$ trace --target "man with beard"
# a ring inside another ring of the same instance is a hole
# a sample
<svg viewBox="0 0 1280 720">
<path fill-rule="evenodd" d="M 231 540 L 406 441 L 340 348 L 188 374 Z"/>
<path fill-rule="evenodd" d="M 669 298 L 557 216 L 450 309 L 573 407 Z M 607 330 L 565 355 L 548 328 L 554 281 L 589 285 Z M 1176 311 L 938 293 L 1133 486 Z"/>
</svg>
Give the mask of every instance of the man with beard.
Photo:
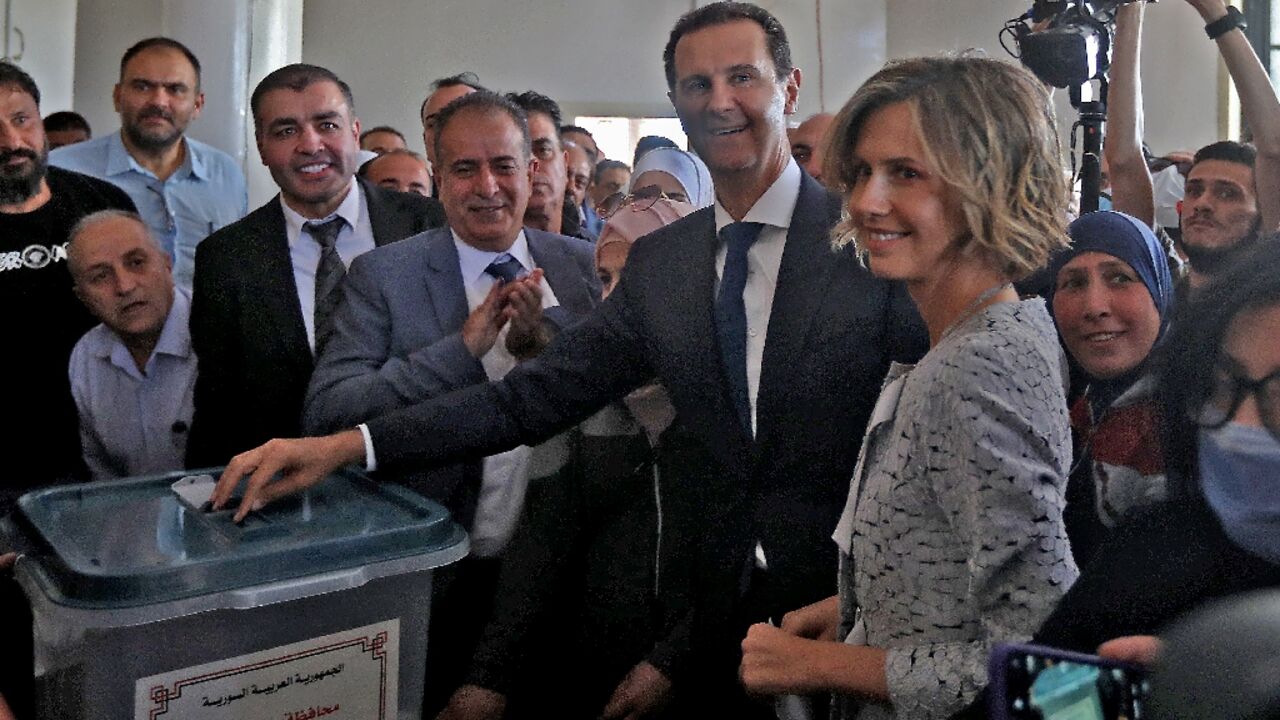
<svg viewBox="0 0 1280 720">
<path fill-rule="evenodd" d="M 1255 170 L 1257 151 L 1250 145 L 1232 141 L 1220 141 L 1204 147 L 1197 152 L 1186 181 L 1184 198 L 1179 204 L 1182 235 L 1179 246 L 1189 261 L 1188 285 L 1192 289 L 1199 288 L 1260 237 L 1260 229 L 1263 219 L 1255 184 Z"/>
<path fill-rule="evenodd" d="M 250 97 L 260 158 L 280 188 L 280 194 L 243 219 L 211 235 L 197 250 L 191 324 L 192 345 L 199 359 L 192 426 L 187 448 L 188 468 L 224 464 L 232 455 L 275 436 L 298 436 L 304 397 L 315 361 L 330 332 L 346 268 L 356 256 L 376 247 L 446 224 L 441 205 L 430 197 L 381 189 L 356 175 L 360 128 L 349 86 L 329 70 L 313 65 L 295 64 L 275 70 L 261 81 Z"/>
<path fill-rule="evenodd" d="M 127 191 L 155 236 L 172 259 L 177 286 L 190 291 L 196 245 L 214 231 L 243 217 L 247 211 L 247 194 L 244 176 L 236 162 L 228 154 L 184 135 L 189 123 L 199 116 L 205 100 L 200 88 L 201 72 L 199 61 L 185 45 L 166 37 L 153 37 L 140 41 L 126 51 L 121 61 L 120 79 L 113 89 L 114 106 L 121 118 L 121 131 L 57 150 L 50 156 L 51 164 L 104 179 Z"/>
<path fill-rule="evenodd" d="M 506 97 L 527 112 L 534 159 L 532 181 L 532 192 L 524 217 L 526 227 L 594 241 L 596 237 L 584 228 L 577 205 L 570 196 L 566 196 L 568 177 L 566 152 L 560 137 L 561 111 L 558 103 L 544 95 L 531 90 L 521 93 L 508 93 Z"/>
<path fill-rule="evenodd" d="M 69 355 L 78 338 L 96 322 L 73 294 L 66 253 L 70 230 L 82 217 L 102 209 L 134 210 L 128 196 L 115 186 L 83 175 L 47 166 L 48 150 L 39 109 L 40 92 L 31 77 L 15 65 L 0 61 L 0 306 L 5 309 L 6 352 L 0 354 L 0 373 L 8 380 L 5 398 L 6 413 L 0 413 L 0 433 L 7 451 L 6 470 L 0 484 L 0 516 L 6 513 L 14 499 L 32 487 L 72 478 L 81 468 L 76 415 L 67 374 Z"/>
<path fill-rule="evenodd" d="M 0 374 L 7 379 L 0 431 L 7 464 L 0 480 L 0 518 L 7 514 L 20 495 L 35 487 L 72 478 L 82 472 L 76 412 L 68 379 L 68 360 L 74 344 L 96 321 L 73 294 L 66 253 L 71 229 L 82 217 L 103 209 L 134 210 L 129 197 L 115 186 L 83 175 L 46 166 L 48 150 L 39 108 L 40 92 L 29 74 L 9 62 L 0 61 L 0 305 L 5 311 L 5 352 L 0 353 Z M 6 619 L 5 647 L 0 656 L 0 718 L 7 699 L 17 717 L 35 717 L 31 704 L 32 650 L 30 633 L 17 631 L 31 626 L 25 598 L 4 568 L 6 549 L 0 541 L 0 615 Z"/>
</svg>

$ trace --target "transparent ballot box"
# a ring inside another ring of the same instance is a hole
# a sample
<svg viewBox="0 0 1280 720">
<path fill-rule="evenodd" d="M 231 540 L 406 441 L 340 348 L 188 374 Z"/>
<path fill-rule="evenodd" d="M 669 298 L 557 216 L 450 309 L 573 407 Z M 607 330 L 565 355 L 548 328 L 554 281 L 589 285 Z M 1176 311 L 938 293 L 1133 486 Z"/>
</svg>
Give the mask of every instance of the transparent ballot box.
<svg viewBox="0 0 1280 720">
<path fill-rule="evenodd" d="M 216 473 L 209 477 L 178 474 L 50 488 L 23 495 L 5 530 L 27 548 L 14 569 L 32 607 L 37 704 L 40 718 L 239 719 L 307 720 L 322 717 L 368 720 L 418 718 L 421 710 L 433 570 L 466 555 L 467 536 L 440 505 L 397 486 L 378 484 L 353 471 L 336 472 L 303 495 L 282 499 L 234 524 L 233 509 L 210 513 L 204 504 Z"/>
</svg>

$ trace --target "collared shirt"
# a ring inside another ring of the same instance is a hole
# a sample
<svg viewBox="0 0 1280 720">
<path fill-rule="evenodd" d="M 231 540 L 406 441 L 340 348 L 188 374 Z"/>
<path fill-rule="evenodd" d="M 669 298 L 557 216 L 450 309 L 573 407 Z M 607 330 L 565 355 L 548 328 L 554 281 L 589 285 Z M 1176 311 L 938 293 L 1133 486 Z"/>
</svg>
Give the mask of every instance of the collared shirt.
<svg viewBox="0 0 1280 720">
<path fill-rule="evenodd" d="M 320 246 L 305 228 L 306 223 L 320 224 L 341 216 L 346 222 L 336 239 L 336 249 L 345 266 L 349 267 L 355 258 L 375 247 L 373 231 L 368 215 L 367 201 L 360 184 L 351 179 L 351 188 L 333 214 L 320 219 L 309 220 L 290 208 L 284 201 L 283 196 L 279 198 L 285 220 L 286 232 L 294 278 L 308 341 L 314 351 L 314 331 L 315 279 L 322 251 Z"/>
<path fill-rule="evenodd" d="M 69 364 L 69 378 L 79 417 L 84 458 L 94 480 L 173 471 L 183 468 L 188 431 L 193 411 L 192 397 L 196 373 L 196 357 L 192 349 L 188 328 L 190 296 L 179 287 L 156 346 L 141 372 L 125 344 L 114 331 L 101 324 L 88 331 L 75 346 Z"/>
<path fill-rule="evenodd" d="M 748 390 L 753 434 L 757 426 L 757 399 L 767 330 L 787 235 L 798 198 L 801 182 L 801 172 L 795 160 L 790 158 L 782 173 L 743 217 L 742 222 L 758 222 L 764 225 L 757 239 L 748 252 L 748 273 L 743 298 L 747 322 L 746 355 Z M 727 225 L 735 221 L 717 198 L 714 208 L 717 235 Z M 767 569 L 768 565 L 762 544 L 757 540 L 752 551 L 752 560 L 759 569 Z M 720 241 L 716 258 L 717 294 L 728 248 Z"/>
<path fill-rule="evenodd" d="M 471 537 L 472 552 L 479 557 L 490 557 L 499 554 L 510 539 L 520 514 L 528 482 L 530 450 L 529 446 L 520 446 L 514 449 L 484 458 L 482 481 Z M 484 270 L 502 253 L 480 250 L 464 242 L 455 232 L 451 231 L 457 250 L 469 311 L 482 304 L 496 280 Z M 499 380 L 516 365 L 516 359 L 507 351 L 505 342 L 508 328 L 504 327 L 492 349 L 480 359 L 490 381 Z M 506 251 L 528 271 L 532 271 L 536 266 L 529 250 L 525 233 L 522 229 L 510 249 Z M 558 302 L 544 276 L 541 283 L 543 309 L 557 306 Z"/>
<path fill-rule="evenodd" d="M 242 218 L 248 211 L 247 189 L 243 173 L 233 158 L 212 146 L 184 137 L 186 152 L 183 164 L 163 182 L 130 155 L 117 131 L 102 137 L 60 148 L 50 153 L 49 160 L 52 165 L 94 176 L 112 183 L 128 193 L 142 217 L 173 259 L 174 277 L 178 287 L 191 291 L 196 246 L 211 233 Z"/>
<path fill-rule="evenodd" d="M 758 222 L 765 225 L 748 253 L 748 274 L 744 291 L 744 302 L 747 324 L 746 353 L 748 390 L 753 433 L 756 427 L 756 409 L 762 362 L 769 320 L 787 234 L 799 195 L 801 172 L 793 158 L 775 181 L 756 202 L 743 218 L 742 222 Z M 717 234 L 734 220 L 717 199 L 714 208 Z M 717 293 L 728 249 L 721 241 L 716 255 Z"/>
</svg>

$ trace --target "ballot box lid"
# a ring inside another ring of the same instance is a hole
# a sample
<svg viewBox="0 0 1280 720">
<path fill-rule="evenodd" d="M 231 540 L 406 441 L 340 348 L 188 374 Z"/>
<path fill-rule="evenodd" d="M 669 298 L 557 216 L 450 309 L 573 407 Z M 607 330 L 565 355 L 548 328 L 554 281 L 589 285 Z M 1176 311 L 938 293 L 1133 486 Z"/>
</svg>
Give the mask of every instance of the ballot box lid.
<svg viewBox="0 0 1280 720">
<path fill-rule="evenodd" d="M 304 493 L 278 500 L 234 523 L 232 508 L 212 513 L 184 502 L 171 488 L 189 472 L 52 487 L 21 496 L 8 530 L 22 535 L 30 549 L 23 558 L 37 564 L 47 593 L 59 604 L 90 608 L 133 607 L 366 566 L 387 566 L 389 560 L 408 559 L 395 567 L 425 570 L 458 558 L 460 545 L 465 553 L 466 535 L 441 505 L 394 484 L 379 483 L 354 470 L 344 469 L 329 476 Z"/>
</svg>

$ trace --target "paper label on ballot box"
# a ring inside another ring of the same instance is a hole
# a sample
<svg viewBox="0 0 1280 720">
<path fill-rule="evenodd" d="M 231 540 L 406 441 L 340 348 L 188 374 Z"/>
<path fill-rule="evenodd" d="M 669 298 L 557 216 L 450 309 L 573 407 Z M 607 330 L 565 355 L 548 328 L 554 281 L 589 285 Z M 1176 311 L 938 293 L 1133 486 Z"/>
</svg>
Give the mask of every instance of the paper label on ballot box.
<svg viewBox="0 0 1280 720">
<path fill-rule="evenodd" d="M 134 720 L 155 720 L 159 718 L 180 718 L 184 720 L 301 720 L 330 719 L 388 720 L 397 717 L 399 644 L 399 619 L 392 620 L 319 637 L 314 639 L 140 679 L 135 686 Z"/>
</svg>

